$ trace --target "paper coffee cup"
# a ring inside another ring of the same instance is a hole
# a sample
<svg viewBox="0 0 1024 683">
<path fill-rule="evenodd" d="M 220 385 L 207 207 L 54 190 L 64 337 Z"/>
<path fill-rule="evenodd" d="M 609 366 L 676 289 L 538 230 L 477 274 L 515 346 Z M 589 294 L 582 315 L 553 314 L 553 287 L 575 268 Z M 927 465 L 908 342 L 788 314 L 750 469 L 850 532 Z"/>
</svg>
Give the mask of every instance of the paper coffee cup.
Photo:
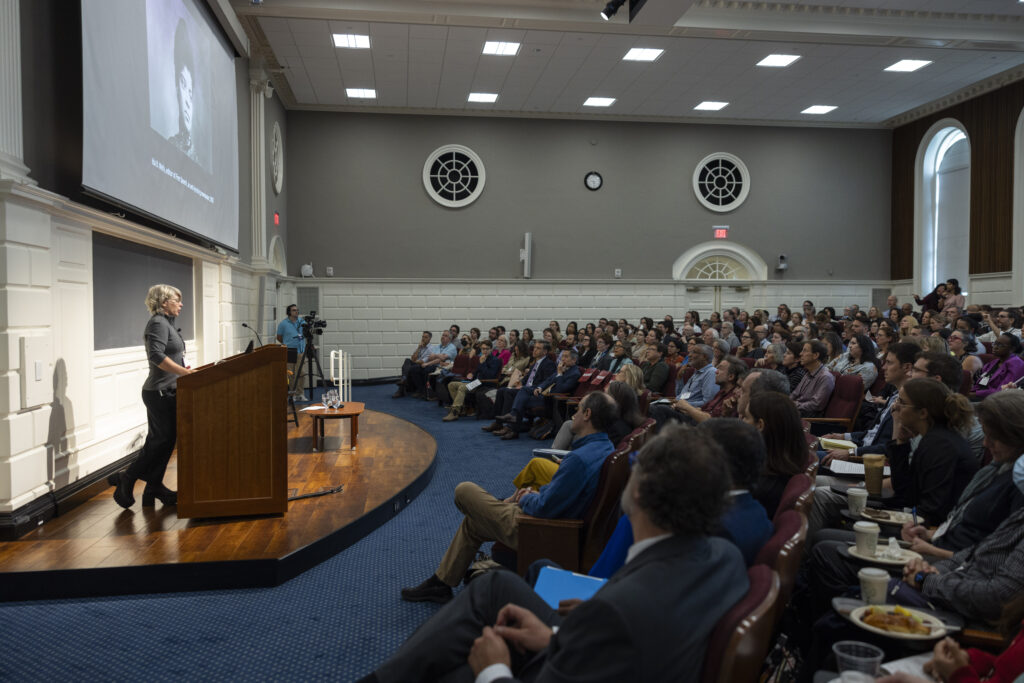
<svg viewBox="0 0 1024 683">
<path fill-rule="evenodd" d="M 865 470 L 865 478 L 866 488 L 869 494 L 876 496 L 880 496 L 882 492 L 882 484 L 884 476 L 884 456 L 880 454 L 867 454 L 863 456 L 863 462 Z"/>
<path fill-rule="evenodd" d="M 859 521 L 854 524 L 854 528 L 856 543 L 856 548 L 859 554 L 865 557 L 873 557 L 876 553 L 878 537 L 880 533 L 880 529 L 879 525 L 873 522 L 865 521 Z"/>
<path fill-rule="evenodd" d="M 868 497 L 868 493 L 865 488 L 857 487 L 852 487 L 847 490 L 848 511 L 853 515 L 858 516 L 864 511 Z"/>
<path fill-rule="evenodd" d="M 885 570 L 873 567 L 866 567 L 859 570 L 857 574 L 861 589 L 861 596 L 863 601 L 870 605 L 881 605 L 886 603 L 887 593 L 890 576 Z"/>
</svg>

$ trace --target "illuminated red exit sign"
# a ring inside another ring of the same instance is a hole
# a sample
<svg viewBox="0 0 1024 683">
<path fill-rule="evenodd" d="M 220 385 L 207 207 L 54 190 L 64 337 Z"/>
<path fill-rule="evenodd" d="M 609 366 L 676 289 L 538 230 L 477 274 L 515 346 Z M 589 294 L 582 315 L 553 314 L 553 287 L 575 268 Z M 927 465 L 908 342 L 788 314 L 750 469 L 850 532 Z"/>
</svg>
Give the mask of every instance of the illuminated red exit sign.
<svg viewBox="0 0 1024 683">
<path fill-rule="evenodd" d="M 721 240 L 728 239 L 729 226 L 713 226 L 713 237 L 717 240 Z"/>
</svg>

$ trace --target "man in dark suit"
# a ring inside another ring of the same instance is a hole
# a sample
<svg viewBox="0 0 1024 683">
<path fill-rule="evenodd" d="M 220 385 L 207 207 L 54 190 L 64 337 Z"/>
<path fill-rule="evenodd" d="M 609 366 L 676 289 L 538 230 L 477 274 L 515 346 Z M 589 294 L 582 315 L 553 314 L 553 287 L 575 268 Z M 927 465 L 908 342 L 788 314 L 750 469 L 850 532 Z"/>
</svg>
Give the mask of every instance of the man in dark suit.
<svg viewBox="0 0 1024 683">
<path fill-rule="evenodd" d="M 538 340 L 534 342 L 532 349 L 533 364 L 525 371 L 521 386 L 517 387 L 506 387 L 499 389 L 495 398 L 495 416 L 505 416 L 511 411 L 519 393 L 526 392 L 525 396 L 531 396 L 536 388 L 556 372 L 556 362 L 547 356 L 551 350 L 550 342 Z M 504 420 L 497 419 L 491 425 L 484 427 L 484 431 L 501 432 L 505 429 Z"/>
<path fill-rule="evenodd" d="M 725 539 L 709 537 L 724 509 L 731 480 L 725 458 L 718 445 L 686 428 L 671 426 L 641 450 L 623 495 L 623 509 L 633 524 L 636 542 L 630 549 L 626 564 L 591 598 L 561 617 L 512 572 L 492 571 L 476 579 L 449 604 L 423 625 L 394 655 L 363 681 L 402 681 L 470 680 L 485 670 L 498 681 L 588 680 L 593 681 L 698 681 L 709 635 L 716 622 L 749 588 L 740 552 Z"/>
<path fill-rule="evenodd" d="M 504 440 L 517 439 L 520 432 L 525 430 L 527 414 L 531 408 L 545 406 L 545 396 L 552 394 L 565 394 L 572 393 L 578 385 L 581 372 L 577 365 L 578 355 L 575 350 L 566 350 L 561 352 L 557 370 L 536 387 L 525 386 L 517 392 L 511 408 L 507 413 L 498 415 L 495 420 L 506 424 L 503 430 L 492 432 Z M 549 413 L 544 417 L 550 417 Z"/>
<path fill-rule="evenodd" d="M 612 359 L 611 348 L 614 340 L 610 334 L 603 332 L 594 332 L 598 335 L 595 343 L 598 350 L 590 362 L 589 367 L 599 370 L 608 370 Z"/>
</svg>

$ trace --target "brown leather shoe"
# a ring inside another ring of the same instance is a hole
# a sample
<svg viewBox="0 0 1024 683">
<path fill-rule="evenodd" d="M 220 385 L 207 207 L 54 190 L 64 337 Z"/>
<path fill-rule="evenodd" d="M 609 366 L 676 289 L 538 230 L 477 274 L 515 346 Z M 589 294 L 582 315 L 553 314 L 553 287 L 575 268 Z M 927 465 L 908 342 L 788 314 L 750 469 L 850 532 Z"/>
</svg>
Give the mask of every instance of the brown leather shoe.
<svg viewBox="0 0 1024 683">
<path fill-rule="evenodd" d="M 504 433 L 502 434 L 501 439 L 504 440 L 514 440 L 519 438 L 519 433 L 513 430 L 509 429 Z"/>
<path fill-rule="evenodd" d="M 508 426 L 504 426 L 503 428 L 499 430 L 492 433 L 495 437 L 503 437 L 511 431 Z"/>
<path fill-rule="evenodd" d="M 442 418 L 442 421 L 449 422 L 453 421 L 458 420 L 459 416 L 459 412 L 453 408 L 446 416 Z"/>
<path fill-rule="evenodd" d="M 480 428 L 486 432 L 494 432 L 503 429 L 505 426 L 501 423 L 496 421 L 488 425 Z"/>
</svg>

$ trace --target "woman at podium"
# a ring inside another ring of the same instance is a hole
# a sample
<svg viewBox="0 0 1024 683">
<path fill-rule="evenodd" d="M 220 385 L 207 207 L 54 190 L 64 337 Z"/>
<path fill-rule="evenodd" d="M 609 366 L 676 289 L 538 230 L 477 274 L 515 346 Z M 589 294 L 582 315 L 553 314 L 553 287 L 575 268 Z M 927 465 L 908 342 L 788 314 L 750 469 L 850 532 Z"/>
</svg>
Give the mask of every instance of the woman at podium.
<svg viewBox="0 0 1024 683">
<path fill-rule="evenodd" d="M 151 315 L 144 332 L 144 343 L 150 371 L 142 390 L 142 398 L 147 410 L 148 434 L 140 454 L 130 466 L 113 476 L 111 483 L 115 485 L 114 500 L 126 509 L 135 503 L 133 492 L 136 481 L 140 479 L 146 482 L 142 500 L 142 506 L 153 506 L 158 498 L 163 505 L 176 505 L 177 493 L 164 485 L 163 480 L 170 456 L 176 444 L 176 385 L 177 377 L 191 373 L 184 360 L 185 344 L 174 322 L 182 308 L 181 292 L 173 286 L 158 284 L 149 289 L 146 299 L 146 305 Z"/>
</svg>

